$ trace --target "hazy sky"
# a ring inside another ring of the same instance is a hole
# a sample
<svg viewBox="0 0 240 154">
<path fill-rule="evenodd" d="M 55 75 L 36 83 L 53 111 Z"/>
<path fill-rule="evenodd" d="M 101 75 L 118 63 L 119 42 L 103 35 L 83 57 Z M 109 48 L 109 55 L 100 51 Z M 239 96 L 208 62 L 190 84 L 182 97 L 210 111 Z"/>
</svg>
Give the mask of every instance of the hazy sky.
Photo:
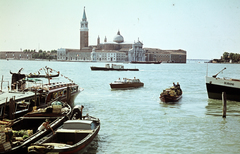
<svg viewBox="0 0 240 154">
<path fill-rule="evenodd" d="M 86 14 L 89 26 L 89 45 L 96 45 L 98 35 L 103 43 L 105 35 L 108 41 L 112 41 L 118 30 L 127 42 L 133 42 L 139 40 L 143 42 L 143 46 L 164 49 L 180 49 L 187 50 L 187 59 L 207 59 L 220 58 L 224 51 L 236 53 L 240 53 L 240 0 L 0 0 L 0 51 L 18 51 L 21 49 L 33 49 L 52 50 L 60 48 L 69 48 L 78 49 L 80 37 L 80 21 L 82 20 L 84 5 L 86 10 Z"/>
</svg>

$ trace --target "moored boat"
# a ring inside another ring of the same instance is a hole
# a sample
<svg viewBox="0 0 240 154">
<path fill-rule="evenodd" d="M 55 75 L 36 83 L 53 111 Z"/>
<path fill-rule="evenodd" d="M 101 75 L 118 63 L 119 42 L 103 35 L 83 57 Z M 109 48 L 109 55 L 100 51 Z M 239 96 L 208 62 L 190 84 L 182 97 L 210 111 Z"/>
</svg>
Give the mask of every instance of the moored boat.
<svg viewBox="0 0 240 154">
<path fill-rule="evenodd" d="M 46 66 L 45 68 L 41 68 L 37 73 L 23 74 L 20 73 L 22 69 L 20 69 L 18 73 L 12 73 L 11 71 L 12 76 L 12 80 L 11 89 L 23 92 L 29 91 L 36 92 L 42 97 L 39 98 L 41 102 L 45 102 L 46 104 L 51 101 L 59 97 L 61 101 L 68 102 L 72 108 L 73 106 L 74 108 L 74 101 L 78 94 L 82 91 L 83 91 L 83 88 L 81 88 L 75 83 L 72 80 L 65 76 L 63 77 L 70 81 L 71 82 L 52 82 L 51 84 L 50 80 L 54 77 L 58 77 L 61 73 L 52 69 Z M 43 80 L 38 79 L 41 78 L 46 78 L 48 81 L 48 83 L 43 83 Z M 45 75 L 41 75 L 41 71 L 45 71 Z M 57 72 L 56 73 L 52 75 L 53 72 Z"/>
<path fill-rule="evenodd" d="M 182 91 L 178 82 L 176 86 L 174 82 L 173 85 L 171 88 L 168 88 L 164 90 L 163 91 L 160 95 L 160 97 L 159 97 L 161 101 L 166 103 L 169 102 L 175 102 L 179 101 L 182 97 Z"/>
<path fill-rule="evenodd" d="M 84 116 L 80 119 L 67 120 L 62 126 L 55 131 L 55 133 L 51 133 L 36 142 L 31 146 L 28 147 L 28 153 L 34 154 L 38 153 L 40 149 L 46 153 L 48 152 L 51 153 L 57 153 L 66 154 L 79 153 L 83 151 L 93 140 L 97 135 L 100 129 L 100 120 L 97 118 L 87 115 L 85 116 Z"/>
<path fill-rule="evenodd" d="M 125 89 L 136 88 L 143 87 L 144 85 L 144 83 L 134 77 L 134 79 L 123 78 L 123 80 L 120 80 L 120 78 L 112 83 L 110 83 L 110 87 L 113 89 Z"/>
<path fill-rule="evenodd" d="M 4 149 L 3 151 L 0 151 L 0 153 L 27 153 L 27 147 L 32 143 L 33 143 L 42 138 L 51 132 L 55 129 L 59 127 L 67 120 L 68 120 L 72 113 L 72 109 L 71 109 L 70 105 L 69 105 L 65 103 L 58 104 L 60 103 L 54 104 L 56 102 L 52 102 L 54 103 L 46 108 L 40 108 L 24 116 L 17 119 L 9 124 L 6 125 L 1 127 L 5 131 L 6 135 L 6 137 L 2 144 L 8 144 L 8 149 Z"/>
<path fill-rule="evenodd" d="M 99 70 L 104 71 L 139 71 L 139 69 L 126 68 L 125 69 L 123 65 L 120 65 L 112 64 L 110 68 L 110 64 L 106 64 L 105 67 L 99 67 L 91 66 L 91 70 L 94 71 L 101 71 Z"/>
<path fill-rule="evenodd" d="M 161 64 L 161 61 L 132 61 L 129 63 L 140 64 Z"/>
<path fill-rule="evenodd" d="M 33 92 L 23 92 L 9 91 L 5 91 L 0 94 L 0 110 L 1 110 L 0 114 L 0 118 L 1 120 L 6 119 L 12 120 L 18 118 L 31 111 L 32 111 L 33 106 L 37 105 L 36 104 L 35 102 L 36 102 L 38 95 Z"/>
<path fill-rule="evenodd" d="M 238 101 L 240 101 L 240 79 L 224 78 L 220 78 L 216 76 L 221 72 L 227 68 L 225 68 L 220 71 L 220 72 L 215 75 L 211 76 L 213 77 L 206 76 L 206 86 L 208 94 L 208 97 L 211 99 L 222 99 L 222 92 L 226 92 L 226 96 L 227 100 Z"/>
<path fill-rule="evenodd" d="M 32 111 L 33 106 L 40 105 L 38 106 L 45 104 L 45 99 L 42 101 L 40 101 L 40 94 L 36 92 L 30 91 L 20 91 L 16 89 L 10 89 L 9 82 L 7 81 L 3 81 L 3 76 L 1 81 L 0 98 L 0 120 L 7 119 L 12 120 L 18 118 L 31 111 Z M 2 89 L 2 85 L 8 87 L 6 91 L 6 89 L 4 90 Z M 7 82 L 9 84 L 3 84 L 3 82 Z"/>
</svg>

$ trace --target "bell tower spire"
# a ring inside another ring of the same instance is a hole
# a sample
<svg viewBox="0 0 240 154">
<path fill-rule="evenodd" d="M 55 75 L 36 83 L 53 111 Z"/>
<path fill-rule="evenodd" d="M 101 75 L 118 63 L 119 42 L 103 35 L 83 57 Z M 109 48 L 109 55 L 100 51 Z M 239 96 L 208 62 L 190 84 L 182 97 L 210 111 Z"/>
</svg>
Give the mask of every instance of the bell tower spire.
<svg viewBox="0 0 240 154">
<path fill-rule="evenodd" d="M 84 47 L 88 47 L 88 31 L 89 31 L 88 27 L 88 23 L 85 10 L 85 6 L 84 8 L 82 20 L 80 23 L 80 49 L 82 49 Z"/>
</svg>

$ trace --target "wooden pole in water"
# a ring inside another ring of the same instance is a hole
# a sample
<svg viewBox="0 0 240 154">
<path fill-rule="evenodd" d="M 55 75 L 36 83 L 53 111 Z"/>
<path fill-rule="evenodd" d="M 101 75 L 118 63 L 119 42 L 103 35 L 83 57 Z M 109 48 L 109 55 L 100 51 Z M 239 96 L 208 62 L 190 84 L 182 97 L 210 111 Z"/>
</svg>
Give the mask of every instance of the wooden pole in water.
<svg viewBox="0 0 240 154">
<path fill-rule="evenodd" d="M 222 101 L 223 109 L 223 113 L 222 117 L 225 118 L 226 118 L 227 105 L 225 104 L 227 104 L 226 99 L 226 93 L 224 92 L 222 92 Z"/>
</svg>

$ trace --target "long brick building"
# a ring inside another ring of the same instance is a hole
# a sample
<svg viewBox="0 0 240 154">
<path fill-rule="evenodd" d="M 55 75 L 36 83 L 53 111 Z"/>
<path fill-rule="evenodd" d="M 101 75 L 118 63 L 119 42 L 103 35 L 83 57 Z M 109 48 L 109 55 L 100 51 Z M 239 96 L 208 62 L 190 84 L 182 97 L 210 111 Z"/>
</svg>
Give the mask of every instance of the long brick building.
<svg viewBox="0 0 240 154">
<path fill-rule="evenodd" d="M 0 59 L 10 59 L 23 60 L 32 59 L 32 53 L 23 52 L 19 51 L 1 51 L 0 54 Z"/>
</svg>

